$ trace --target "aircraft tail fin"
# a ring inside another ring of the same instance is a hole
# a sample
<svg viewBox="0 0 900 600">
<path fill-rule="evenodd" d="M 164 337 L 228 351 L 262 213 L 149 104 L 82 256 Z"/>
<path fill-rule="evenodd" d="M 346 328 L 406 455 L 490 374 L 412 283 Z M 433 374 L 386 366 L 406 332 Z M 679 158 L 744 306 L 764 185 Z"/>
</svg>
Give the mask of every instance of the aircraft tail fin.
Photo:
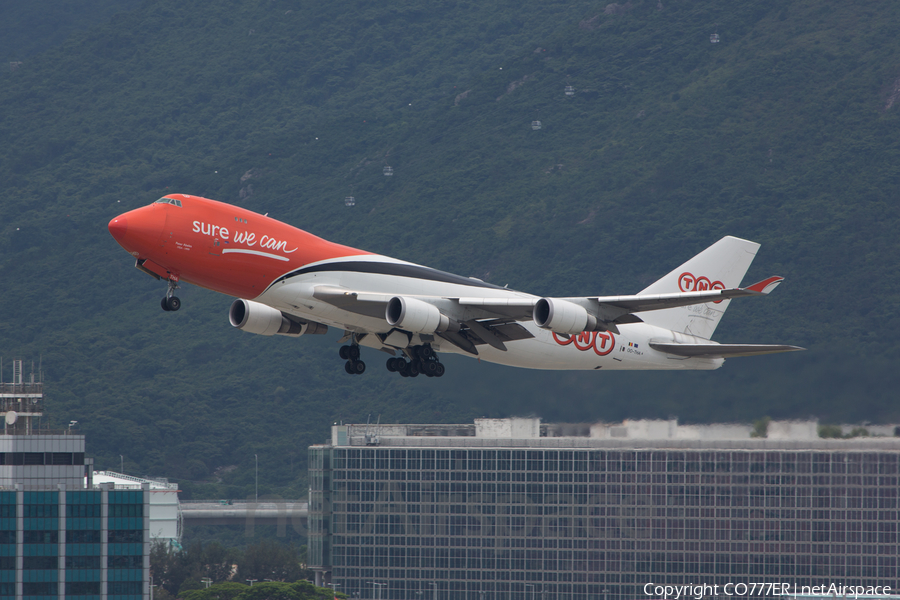
<svg viewBox="0 0 900 600">
<path fill-rule="evenodd" d="M 737 288 L 757 253 L 760 244 L 731 236 L 726 236 L 646 288 L 640 294 L 659 294 L 720 289 Z M 726 299 L 720 301 L 641 313 L 641 319 L 650 324 L 707 339 L 711 338 L 731 300 Z"/>
</svg>

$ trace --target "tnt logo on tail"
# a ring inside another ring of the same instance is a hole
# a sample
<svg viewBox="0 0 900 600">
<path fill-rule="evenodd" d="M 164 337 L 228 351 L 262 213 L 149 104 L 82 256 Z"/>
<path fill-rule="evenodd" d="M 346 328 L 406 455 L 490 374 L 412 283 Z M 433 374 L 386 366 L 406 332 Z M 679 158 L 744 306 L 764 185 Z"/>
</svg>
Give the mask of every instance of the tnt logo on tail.
<svg viewBox="0 0 900 600">
<path fill-rule="evenodd" d="M 703 276 L 697 277 L 689 272 L 684 272 L 679 276 L 678 283 L 679 289 L 683 292 L 718 290 L 723 290 L 727 288 L 720 280 L 712 281 L 707 277 Z M 717 300 L 716 305 L 723 300 Z"/>
</svg>

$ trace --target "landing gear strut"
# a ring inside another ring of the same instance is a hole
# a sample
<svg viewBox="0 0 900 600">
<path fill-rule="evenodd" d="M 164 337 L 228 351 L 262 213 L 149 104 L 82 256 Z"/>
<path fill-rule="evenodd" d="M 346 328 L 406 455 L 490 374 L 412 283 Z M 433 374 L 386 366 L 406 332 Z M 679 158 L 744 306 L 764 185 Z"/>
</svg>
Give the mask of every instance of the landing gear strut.
<svg viewBox="0 0 900 600">
<path fill-rule="evenodd" d="M 441 377 L 445 372 L 445 368 L 438 358 L 431 346 L 426 344 L 409 348 L 406 352 L 409 356 L 411 360 L 407 361 L 402 357 L 391 358 L 387 360 L 386 366 L 389 372 L 398 372 L 401 377 L 415 377 L 422 373 L 428 377 Z"/>
<path fill-rule="evenodd" d="M 176 311 L 180 309 L 181 305 L 180 299 L 174 295 L 176 289 L 180 289 L 175 279 L 167 279 L 168 285 L 166 296 L 161 299 L 161 308 L 165 311 Z"/>
<path fill-rule="evenodd" d="M 350 345 L 341 346 L 339 353 L 340 357 L 346 361 L 345 366 L 345 370 L 348 374 L 357 375 L 364 373 L 367 365 L 360 359 L 360 350 L 358 344 L 353 343 Z"/>
</svg>

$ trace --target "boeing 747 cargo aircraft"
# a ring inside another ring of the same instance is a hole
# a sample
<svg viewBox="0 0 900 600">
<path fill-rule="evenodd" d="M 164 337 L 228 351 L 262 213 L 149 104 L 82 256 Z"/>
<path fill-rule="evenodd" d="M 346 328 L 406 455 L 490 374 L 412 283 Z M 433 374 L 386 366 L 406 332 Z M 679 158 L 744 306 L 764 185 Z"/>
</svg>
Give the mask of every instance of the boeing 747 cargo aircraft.
<svg viewBox="0 0 900 600">
<path fill-rule="evenodd" d="M 728 358 L 803 349 L 787 345 L 720 344 L 710 340 L 732 298 L 766 295 L 783 281 L 774 276 L 743 288 L 739 286 L 760 244 L 730 236 L 723 238 L 637 294 L 615 296 L 541 297 L 327 241 L 277 220 L 229 204 L 190 195 L 173 194 L 112 219 L 109 232 L 135 259 L 137 269 L 169 284 L 161 305 L 164 311 L 177 311 L 182 304 L 174 292 L 184 281 L 235 297 L 228 314 L 232 326 L 253 334 L 295 336 L 322 334 L 331 326 L 344 332 L 340 354 L 348 374 L 364 373 L 361 347 L 387 352 L 387 369 L 404 377 L 440 377 L 446 371 L 437 354 L 452 352 L 506 365 L 534 369 L 566 370 L 717 369 Z"/>
</svg>

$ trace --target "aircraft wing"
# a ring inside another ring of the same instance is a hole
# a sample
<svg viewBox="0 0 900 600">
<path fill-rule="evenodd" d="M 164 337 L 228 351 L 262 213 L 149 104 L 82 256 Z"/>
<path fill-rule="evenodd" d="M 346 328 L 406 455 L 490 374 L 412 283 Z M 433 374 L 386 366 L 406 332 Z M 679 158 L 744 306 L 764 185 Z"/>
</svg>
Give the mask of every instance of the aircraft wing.
<svg viewBox="0 0 900 600">
<path fill-rule="evenodd" d="M 718 289 L 677 293 L 568 298 L 563 299 L 581 305 L 592 312 L 596 312 L 603 322 L 620 324 L 640 321 L 637 317 L 629 316 L 634 313 L 705 303 L 740 297 L 764 295 L 769 293 L 783 281 L 783 277 L 771 277 L 745 288 Z M 531 320 L 535 303 L 540 299 L 533 297 L 510 297 L 504 298 L 482 297 L 462 297 L 454 298 L 415 296 L 433 304 L 450 303 L 470 311 L 467 319 L 506 319 L 520 321 Z M 352 290 L 333 286 L 315 286 L 313 297 L 350 312 L 372 317 L 383 317 L 386 305 L 395 295 Z"/>
<path fill-rule="evenodd" d="M 765 345 L 743 344 L 693 344 L 663 343 L 650 341 L 649 345 L 653 349 L 678 356 L 700 358 L 727 358 L 796 351 L 804 350 L 804 348 L 788 345 Z"/>
<path fill-rule="evenodd" d="M 338 287 L 322 285 L 314 288 L 313 298 L 325 302 L 343 310 L 370 317 L 385 318 L 385 307 L 394 295 L 391 295 L 356 291 Z"/>
<path fill-rule="evenodd" d="M 745 288 L 719 289 L 689 292 L 662 294 L 644 294 L 624 296 L 593 297 L 589 299 L 603 305 L 620 309 L 627 313 L 631 313 L 655 310 L 713 302 L 740 297 L 764 295 L 769 293 L 783 281 L 783 277 L 771 277 Z"/>
<path fill-rule="evenodd" d="M 438 305 L 458 305 L 467 309 L 466 318 L 460 322 L 460 331 L 448 331 L 435 334 L 474 356 L 478 354 L 476 346 L 486 344 L 505 352 L 505 342 L 531 338 L 534 336 L 515 321 L 523 319 L 517 317 L 527 306 L 528 316 L 536 299 L 528 299 L 518 305 L 516 300 L 501 299 L 497 302 L 491 302 L 498 299 L 482 298 L 466 299 L 420 296 L 413 296 L 418 299 Z M 313 298 L 357 314 L 384 319 L 387 305 L 395 295 L 355 291 L 333 286 L 315 286 Z M 512 307 L 516 312 L 516 316 L 508 315 Z M 459 301 L 471 299 L 471 303 Z"/>
<path fill-rule="evenodd" d="M 595 297 L 563 298 L 565 300 L 579 304 L 590 310 L 599 308 L 599 314 L 604 321 L 617 323 L 638 322 L 639 318 L 627 316 L 633 313 L 713 302 L 740 297 L 764 295 L 769 293 L 783 281 L 783 277 L 771 277 L 745 288 L 719 289 L 692 292 Z M 479 308 L 486 312 L 518 320 L 531 320 L 537 298 L 494 298 L 462 297 L 454 300 L 461 306 Z"/>
<path fill-rule="evenodd" d="M 538 298 L 487 298 L 483 297 L 457 298 L 413 295 L 413 297 L 438 305 L 442 303 L 450 303 L 469 310 L 468 318 L 485 319 L 527 320 L 531 318 L 532 309 Z M 387 294 L 373 293 L 323 285 L 314 287 L 314 298 L 348 311 L 367 316 L 384 318 L 386 305 L 393 297 L 405 294 Z"/>
</svg>

